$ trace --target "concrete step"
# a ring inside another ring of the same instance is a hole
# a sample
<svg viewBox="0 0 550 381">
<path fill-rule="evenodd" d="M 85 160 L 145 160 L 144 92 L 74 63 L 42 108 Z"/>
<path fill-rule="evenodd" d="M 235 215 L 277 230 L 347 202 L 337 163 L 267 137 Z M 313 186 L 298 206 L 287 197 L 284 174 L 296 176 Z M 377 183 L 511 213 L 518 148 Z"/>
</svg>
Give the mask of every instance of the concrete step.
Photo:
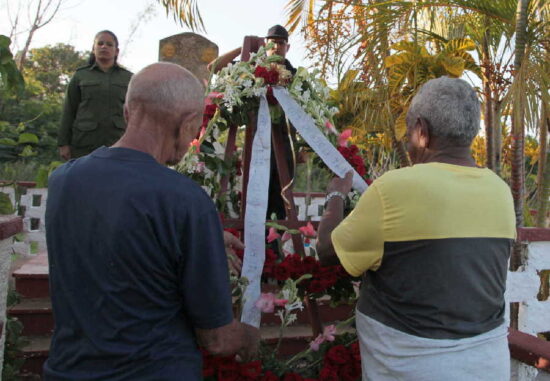
<svg viewBox="0 0 550 381">
<path fill-rule="evenodd" d="M 23 356 L 25 361 L 20 371 L 24 379 L 37 379 L 36 376 L 42 376 L 42 367 L 48 356 L 51 339 L 49 336 L 30 336 L 25 338 L 29 341 L 29 344 L 22 348 Z"/>
<path fill-rule="evenodd" d="M 13 276 L 15 280 L 15 290 L 24 298 L 44 298 L 49 297 L 48 270 L 48 260 L 46 252 L 41 252 L 20 267 L 20 268 L 13 272 Z"/>
<path fill-rule="evenodd" d="M 9 316 L 17 317 L 23 325 L 23 330 L 22 334 L 25 336 L 40 336 L 51 335 L 53 332 L 54 324 L 52 312 L 51 302 L 49 298 L 34 298 L 32 299 L 22 299 L 22 301 L 16 305 L 9 308 L 8 313 Z"/>
</svg>

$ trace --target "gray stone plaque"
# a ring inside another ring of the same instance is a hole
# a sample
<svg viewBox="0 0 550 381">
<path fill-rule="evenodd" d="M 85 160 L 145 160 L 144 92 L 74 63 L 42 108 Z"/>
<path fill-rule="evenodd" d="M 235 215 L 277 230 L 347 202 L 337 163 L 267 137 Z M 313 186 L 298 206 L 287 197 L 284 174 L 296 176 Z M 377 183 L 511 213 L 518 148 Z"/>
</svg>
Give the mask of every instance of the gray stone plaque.
<svg viewBox="0 0 550 381">
<path fill-rule="evenodd" d="M 193 33 L 188 32 L 175 35 L 162 39 L 159 43 L 159 61 L 177 63 L 190 71 L 201 80 L 208 80 L 210 74 L 206 67 L 208 63 L 218 57 L 218 46 L 203 36 Z"/>
</svg>

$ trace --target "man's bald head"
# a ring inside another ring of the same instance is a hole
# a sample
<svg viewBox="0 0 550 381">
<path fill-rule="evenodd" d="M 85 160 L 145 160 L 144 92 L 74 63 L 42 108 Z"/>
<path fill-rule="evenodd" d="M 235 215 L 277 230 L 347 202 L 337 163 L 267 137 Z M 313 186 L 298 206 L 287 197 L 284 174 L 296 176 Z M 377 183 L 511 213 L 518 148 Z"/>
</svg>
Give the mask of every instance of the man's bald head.
<svg viewBox="0 0 550 381">
<path fill-rule="evenodd" d="M 126 100 L 129 113 L 137 107 L 143 107 L 145 112 L 156 118 L 158 117 L 179 119 L 189 117 L 193 117 L 196 113 L 201 114 L 204 106 L 204 89 L 200 82 L 192 73 L 178 65 L 169 63 L 156 63 L 146 67 L 133 76 L 129 84 Z"/>
<path fill-rule="evenodd" d="M 125 116 L 127 120 L 127 129 L 125 134 L 121 139 L 119 146 L 138 149 L 151 154 L 160 162 L 172 165 L 178 163 L 184 155 L 190 143 L 197 134 L 202 120 L 204 105 L 204 88 L 196 77 L 189 71 L 177 65 L 169 63 L 156 63 L 148 66 L 133 76 L 130 82 L 126 98 L 125 111 Z"/>
</svg>

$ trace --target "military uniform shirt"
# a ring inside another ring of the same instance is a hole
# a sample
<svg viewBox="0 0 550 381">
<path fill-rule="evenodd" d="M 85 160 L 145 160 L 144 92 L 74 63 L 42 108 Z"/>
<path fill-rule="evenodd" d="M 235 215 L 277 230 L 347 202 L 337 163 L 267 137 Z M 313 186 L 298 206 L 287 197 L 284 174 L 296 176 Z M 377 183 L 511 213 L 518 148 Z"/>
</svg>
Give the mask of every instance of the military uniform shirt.
<svg viewBox="0 0 550 381">
<path fill-rule="evenodd" d="M 68 85 L 61 124 L 58 137 L 58 146 L 70 145 L 72 158 L 83 156 L 104 145 L 109 146 L 116 142 L 124 132 L 126 127 L 123 115 L 123 107 L 127 89 L 132 73 L 116 64 L 108 72 L 103 72 L 96 63 L 78 69 Z"/>
</svg>

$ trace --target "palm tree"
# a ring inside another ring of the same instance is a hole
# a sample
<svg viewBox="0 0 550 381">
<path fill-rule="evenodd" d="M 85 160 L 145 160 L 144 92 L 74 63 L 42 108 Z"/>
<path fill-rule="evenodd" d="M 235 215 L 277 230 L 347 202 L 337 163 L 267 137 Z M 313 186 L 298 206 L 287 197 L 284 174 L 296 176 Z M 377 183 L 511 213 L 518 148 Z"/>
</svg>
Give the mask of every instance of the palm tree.
<svg viewBox="0 0 550 381">
<path fill-rule="evenodd" d="M 548 53 L 550 3 L 539 0 L 503 0 L 497 1 L 475 0 L 446 0 L 434 2 L 430 0 L 388 1 L 366 0 L 360 1 L 338 0 L 309 1 L 289 0 L 286 7 L 291 10 L 292 26 L 296 28 L 300 7 L 304 7 L 301 22 L 306 25 L 308 33 L 316 28 L 323 31 L 347 18 L 356 31 L 350 40 L 360 54 L 358 61 L 362 63 L 362 77 L 368 88 L 377 89 L 388 84 L 388 71 L 383 67 L 388 53 L 388 43 L 407 37 L 418 43 L 436 37 L 442 40 L 459 37 L 468 37 L 477 43 L 482 72 L 484 116 L 487 140 L 488 166 L 500 173 L 501 133 L 502 115 L 511 113 L 513 126 L 512 131 L 514 138 L 514 161 L 511 182 L 513 188 L 518 226 L 522 225 L 523 202 L 524 194 L 523 138 L 526 126 L 534 131 L 538 128 L 539 110 L 541 105 L 548 104 L 549 74 L 547 69 Z M 317 51 L 323 51 L 322 40 L 315 47 Z M 312 17 L 313 9 L 318 9 L 317 17 Z M 322 59 L 331 60 L 331 55 L 325 54 Z M 331 15 L 337 15 L 339 19 L 330 19 Z M 350 68 L 357 68 L 355 60 Z M 344 8 L 348 13 L 341 14 Z M 513 58 L 514 66 L 509 65 Z"/>
<path fill-rule="evenodd" d="M 512 122 L 512 152 L 513 150 L 511 183 L 512 195 L 514 200 L 516 217 L 516 223 L 517 227 L 523 226 L 525 172 L 524 161 L 524 141 L 525 137 L 524 116 L 525 116 L 524 103 L 525 99 L 522 94 L 515 94 Z M 525 51 L 527 28 L 527 22 L 528 8 L 530 0 L 519 0 L 517 9 L 515 49 L 514 70 L 515 68 L 514 82 L 521 81 L 525 70 L 520 70 L 525 56 Z"/>
<path fill-rule="evenodd" d="M 548 169 L 550 166 L 550 152 L 548 149 L 548 134 L 550 130 L 550 121 L 549 110 L 544 109 L 540 112 L 544 115 L 541 116 L 539 132 L 540 136 L 540 150 L 538 162 L 537 189 L 537 217 L 536 226 L 545 228 L 547 224 L 546 222 L 548 211 L 548 207 L 550 196 L 550 170 Z"/>
<path fill-rule="evenodd" d="M 166 10 L 167 15 L 171 13 L 175 21 L 190 28 L 193 31 L 205 31 L 205 27 L 198 6 L 198 0 L 156 0 L 163 5 Z"/>
</svg>

